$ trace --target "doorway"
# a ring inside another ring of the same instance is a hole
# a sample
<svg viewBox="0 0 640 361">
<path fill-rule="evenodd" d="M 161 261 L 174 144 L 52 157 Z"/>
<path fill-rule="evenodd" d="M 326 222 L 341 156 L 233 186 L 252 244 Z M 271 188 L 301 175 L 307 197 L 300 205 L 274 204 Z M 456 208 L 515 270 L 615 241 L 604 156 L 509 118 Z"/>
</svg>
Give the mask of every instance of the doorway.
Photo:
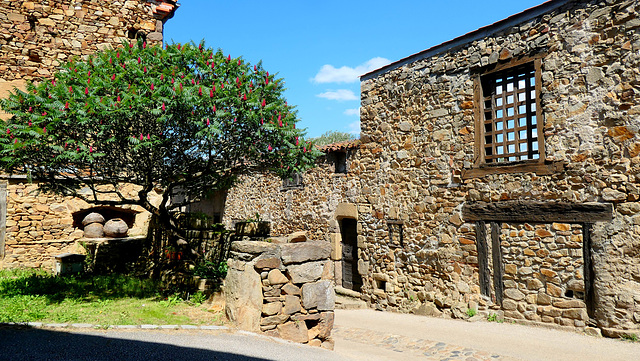
<svg viewBox="0 0 640 361">
<path fill-rule="evenodd" d="M 340 226 L 342 249 L 342 287 L 348 289 L 355 291 L 360 292 L 362 287 L 362 278 L 358 271 L 358 258 L 357 235 L 357 220 L 349 218 L 345 218 L 340 221 Z"/>
</svg>

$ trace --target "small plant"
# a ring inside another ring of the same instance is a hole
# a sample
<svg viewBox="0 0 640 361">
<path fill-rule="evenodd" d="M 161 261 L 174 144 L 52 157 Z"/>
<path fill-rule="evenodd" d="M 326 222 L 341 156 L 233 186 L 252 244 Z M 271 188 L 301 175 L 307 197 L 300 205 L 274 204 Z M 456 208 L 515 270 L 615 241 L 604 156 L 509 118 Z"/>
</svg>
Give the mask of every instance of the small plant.
<svg viewBox="0 0 640 361">
<path fill-rule="evenodd" d="M 216 262 L 208 261 L 204 262 L 195 266 L 193 274 L 201 278 L 208 279 L 217 279 L 225 277 L 228 269 L 226 261 Z"/>
<path fill-rule="evenodd" d="M 636 342 L 640 341 L 637 334 L 622 334 L 621 337 L 621 339 L 626 340 L 624 341 Z"/>
<path fill-rule="evenodd" d="M 256 212 L 254 216 L 247 219 L 246 222 L 253 223 L 262 221 L 261 220 L 261 218 L 259 212 Z"/>
<path fill-rule="evenodd" d="M 206 302 L 207 296 L 202 292 L 199 291 L 190 296 L 189 301 L 195 304 L 202 304 L 205 300 Z"/>
<path fill-rule="evenodd" d="M 505 320 L 499 319 L 498 314 L 494 313 L 487 315 L 487 321 L 492 322 L 503 323 L 504 321 Z"/>
<path fill-rule="evenodd" d="M 477 310 L 473 308 L 468 308 L 470 309 L 467 309 L 466 313 L 469 317 L 473 317 L 477 314 Z"/>
</svg>

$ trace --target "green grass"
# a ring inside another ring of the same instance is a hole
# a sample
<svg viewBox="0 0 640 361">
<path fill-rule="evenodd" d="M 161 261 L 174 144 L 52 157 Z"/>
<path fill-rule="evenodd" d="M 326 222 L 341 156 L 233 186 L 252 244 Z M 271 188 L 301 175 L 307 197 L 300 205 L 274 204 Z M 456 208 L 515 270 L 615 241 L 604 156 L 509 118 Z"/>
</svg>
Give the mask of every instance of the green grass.
<svg viewBox="0 0 640 361">
<path fill-rule="evenodd" d="M 166 295 L 167 291 L 162 291 L 157 283 L 149 280 L 119 275 L 72 277 L 57 277 L 40 270 L 0 270 L 0 322 L 23 322 L 88 323 L 100 325 L 109 325 L 126 324 L 132 325 L 147 324 L 222 324 L 222 315 L 208 312 L 201 304 L 206 298 L 203 294 L 197 293 L 190 296 L 187 302 L 177 294 Z"/>
</svg>

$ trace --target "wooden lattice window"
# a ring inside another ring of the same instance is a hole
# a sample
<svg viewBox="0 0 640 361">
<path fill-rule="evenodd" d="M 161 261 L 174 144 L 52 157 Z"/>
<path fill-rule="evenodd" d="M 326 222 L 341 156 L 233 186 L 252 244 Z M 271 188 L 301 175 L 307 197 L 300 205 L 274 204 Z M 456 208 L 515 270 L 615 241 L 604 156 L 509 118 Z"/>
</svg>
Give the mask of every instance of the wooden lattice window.
<svg viewBox="0 0 640 361">
<path fill-rule="evenodd" d="M 480 149 L 483 163 L 497 163 L 533 160 L 538 160 L 542 158 L 544 148 L 543 137 L 541 133 L 541 117 L 539 97 L 540 88 L 539 83 L 539 61 L 535 61 L 492 72 L 481 76 L 481 101 L 480 108 L 482 143 Z"/>
</svg>

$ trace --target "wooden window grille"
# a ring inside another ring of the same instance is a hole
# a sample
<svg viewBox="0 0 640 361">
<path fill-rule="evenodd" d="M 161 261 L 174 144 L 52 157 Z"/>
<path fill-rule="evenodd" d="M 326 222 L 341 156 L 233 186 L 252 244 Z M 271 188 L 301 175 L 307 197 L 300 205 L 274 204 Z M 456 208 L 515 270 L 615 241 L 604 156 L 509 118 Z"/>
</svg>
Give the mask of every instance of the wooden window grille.
<svg viewBox="0 0 640 361">
<path fill-rule="evenodd" d="M 532 62 L 481 76 L 482 88 L 482 106 L 483 144 L 482 148 L 485 163 L 493 163 L 510 162 L 526 160 L 536 160 L 541 158 L 543 143 L 539 125 L 541 121 L 539 105 L 539 65 Z"/>
</svg>

